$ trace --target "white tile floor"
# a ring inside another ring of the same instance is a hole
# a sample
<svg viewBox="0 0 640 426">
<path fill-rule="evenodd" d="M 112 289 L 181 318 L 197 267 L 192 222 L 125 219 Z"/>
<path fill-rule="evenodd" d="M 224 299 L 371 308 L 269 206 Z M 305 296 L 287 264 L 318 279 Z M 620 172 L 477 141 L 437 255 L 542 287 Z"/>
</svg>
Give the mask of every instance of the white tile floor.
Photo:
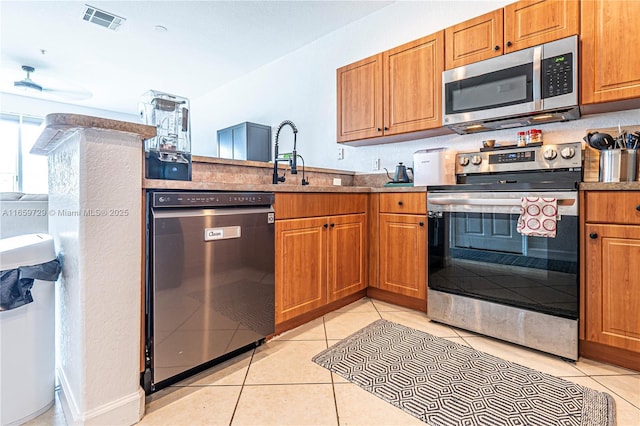
<svg viewBox="0 0 640 426">
<path fill-rule="evenodd" d="M 589 360 L 583 360 L 573 363 L 545 354 L 429 321 L 425 314 L 382 302 L 365 298 L 279 336 L 258 348 L 158 392 L 147 398 L 146 415 L 139 424 L 148 425 L 424 425 L 420 421 L 312 362 L 312 357 L 332 344 L 380 318 L 400 323 L 474 348 L 612 395 L 616 401 L 618 426 L 640 426 L 640 373 Z M 65 425 L 64 418 L 58 405 L 33 421 L 28 425 Z"/>
</svg>

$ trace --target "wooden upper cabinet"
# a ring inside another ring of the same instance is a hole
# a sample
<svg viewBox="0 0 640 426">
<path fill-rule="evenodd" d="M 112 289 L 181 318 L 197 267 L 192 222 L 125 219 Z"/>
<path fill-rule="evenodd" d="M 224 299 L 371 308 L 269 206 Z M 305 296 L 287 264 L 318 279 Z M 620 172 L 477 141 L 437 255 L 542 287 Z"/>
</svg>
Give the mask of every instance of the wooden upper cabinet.
<svg viewBox="0 0 640 426">
<path fill-rule="evenodd" d="M 578 34 L 580 26 L 579 17 L 580 4 L 578 0 L 522 0 L 504 7 L 504 53 L 508 53 Z"/>
<path fill-rule="evenodd" d="M 581 2 L 581 104 L 589 104 L 629 99 L 640 97 L 640 56 L 632 52 L 640 45 L 640 30 L 627 28 L 631 18 L 640 16 L 640 1 L 631 1 L 591 0 Z"/>
<path fill-rule="evenodd" d="M 382 53 L 381 53 L 337 69 L 337 142 L 343 142 L 369 138 L 382 135 L 383 108 L 382 97 L 383 93 L 382 78 Z"/>
<path fill-rule="evenodd" d="M 521 0 L 505 7 L 455 25 L 445 30 L 445 67 L 449 69 L 487 59 L 548 42 L 578 34 L 580 29 L 579 14 L 580 4 L 578 0 Z"/>
<path fill-rule="evenodd" d="M 383 57 L 384 135 L 390 135 L 423 130 L 442 126 L 441 108 L 442 74 L 444 67 L 444 31 L 433 34 L 384 52 Z"/>
<path fill-rule="evenodd" d="M 502 54 L 503 46 L 503 9 L 494 11 L 444 29 L 445 31 L 445 68 L 449 69 L 494 57 Z"/>
</svg>

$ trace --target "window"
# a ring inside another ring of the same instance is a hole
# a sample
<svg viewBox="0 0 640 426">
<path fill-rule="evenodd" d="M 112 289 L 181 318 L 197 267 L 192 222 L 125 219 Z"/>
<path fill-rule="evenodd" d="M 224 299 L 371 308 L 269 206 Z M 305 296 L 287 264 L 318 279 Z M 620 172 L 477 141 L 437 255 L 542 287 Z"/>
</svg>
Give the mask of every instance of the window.
<svg viewBox="0 0 640 426">
<path fill-rule="evenodd" d="M 48 169 L 46 156 L 34 155 L 29 153 L 40 133 L 41 118 L 15 114 L 0 114 L 0 141 L 2 152 L 0 156 L 0 192 L 48 193 Z"/>
</svg>

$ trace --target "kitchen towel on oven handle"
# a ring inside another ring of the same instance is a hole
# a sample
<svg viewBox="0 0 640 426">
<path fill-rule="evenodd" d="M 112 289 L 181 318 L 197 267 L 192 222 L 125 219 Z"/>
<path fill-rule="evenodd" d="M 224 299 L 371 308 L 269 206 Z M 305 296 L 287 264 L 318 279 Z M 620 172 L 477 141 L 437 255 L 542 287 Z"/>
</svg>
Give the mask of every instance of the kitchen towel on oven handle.
<svg viewBox="0 0 640 426">
<path fill-rule="evenodd" d="M 520 214 L 517 224 L 517 232 L 523 235 L 552 238 L 556 237 L 558 214 L 558 205 L 557 198 L 533 197 L 521 197 L 521 203 Z"/>
</svg>

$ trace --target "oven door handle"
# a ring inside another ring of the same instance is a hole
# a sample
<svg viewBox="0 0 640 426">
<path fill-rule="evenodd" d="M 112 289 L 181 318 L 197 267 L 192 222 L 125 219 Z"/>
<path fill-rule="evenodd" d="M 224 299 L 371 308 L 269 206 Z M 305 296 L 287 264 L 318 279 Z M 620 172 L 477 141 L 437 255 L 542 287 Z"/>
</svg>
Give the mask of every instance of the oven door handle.
<svg viewBox="0 0 640 426">
<path fill-rule="evenodd" d="M 429 200 L 429 204 L 442 205 L 467 205 L 474 206 L 472 205 L 485 206 L 521 206 L 521 199 L 493 199 L 471 198 L 453 198 L 438 198 Z M 558 199 L 557 201 L 559 206 L 570 206 L 575 204 L 576 200 L 572 198 L 565 199 Z"/>
<path fill-rule="evenodd" d="M 428 211 L 475 212 L 483 213 L 485 212 L 515 214 L 520 214 L 521 201 L 520 198 L 477 198 L 455 197 L 439 197 L 435 198 L 428 198 Z M 578 216 L 577 197 L 569 197 L 567 198 L 558 198 L 558 215 Z"/>
</svg>

